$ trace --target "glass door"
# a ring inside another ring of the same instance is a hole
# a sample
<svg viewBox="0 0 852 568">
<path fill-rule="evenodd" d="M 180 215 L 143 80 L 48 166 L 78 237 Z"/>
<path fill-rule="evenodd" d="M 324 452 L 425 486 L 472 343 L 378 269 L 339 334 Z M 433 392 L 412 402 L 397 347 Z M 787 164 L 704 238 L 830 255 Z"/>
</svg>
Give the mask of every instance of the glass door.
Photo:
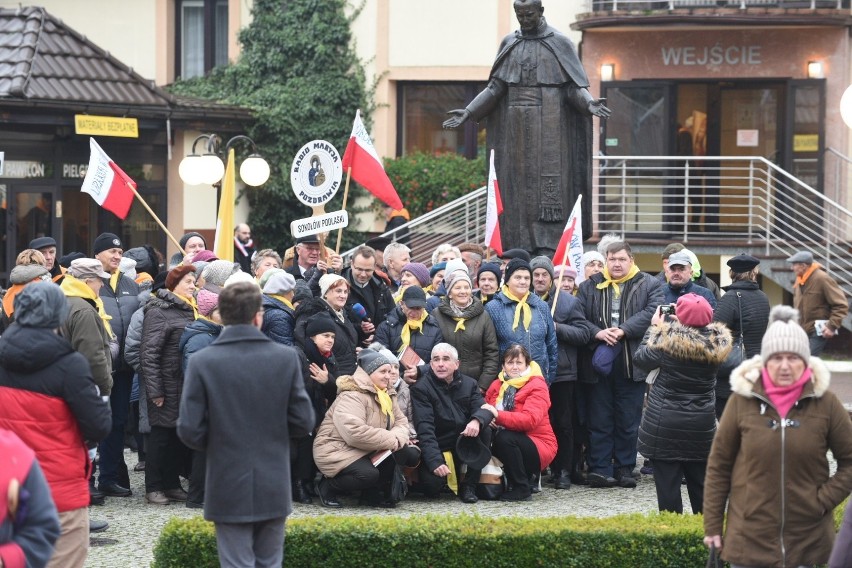
<svg viewBox="0 0 852 568">
<path fill-rule="evenodd" d="M 5 258 L 3 258 L 1 278 L 8 281 L 8 274 L 14 266 L 17 254 L 26 248 L 32 239 L 44 236 L 51 236 L 55 238 L 61 251 L 60 219 L 61 215 L 61 203 L 58 203 L 55 189 L 51 187 L 37 186 L 18 186 L 6 184 L 4 194 L 2 213 L 5 217 Z M 0 191 L 4 186 L 0 185 Z"/>
</svg>

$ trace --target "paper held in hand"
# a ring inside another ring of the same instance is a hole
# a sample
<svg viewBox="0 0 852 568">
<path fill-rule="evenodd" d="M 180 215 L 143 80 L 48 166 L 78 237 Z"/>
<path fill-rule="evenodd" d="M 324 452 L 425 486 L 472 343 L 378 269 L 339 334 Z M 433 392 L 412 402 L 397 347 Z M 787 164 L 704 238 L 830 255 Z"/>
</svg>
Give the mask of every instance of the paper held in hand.
<svg viewBox="0 0 852 568">
<path fill-rule="evenodd" d="M 380 450 L 373 453 L 370 457 L 372 464 L 376 467 L 388 457 L 392 454 L 391 450 Z"/>
<path fill-rule="evenodd" d="M 815 335 L 818 337 L 822 337 L 825 330 L 828 324 L 829 320 L 821 319 L 819 320 L 815 320 L 814 323 Z"/>
</svg>

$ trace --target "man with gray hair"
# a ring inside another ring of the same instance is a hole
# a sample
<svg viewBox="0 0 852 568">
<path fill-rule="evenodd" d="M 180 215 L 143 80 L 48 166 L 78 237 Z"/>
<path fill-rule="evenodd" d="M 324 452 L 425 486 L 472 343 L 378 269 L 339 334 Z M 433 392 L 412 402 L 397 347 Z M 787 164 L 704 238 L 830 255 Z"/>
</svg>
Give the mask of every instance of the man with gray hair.
<svg viewBox="0 0 852 568">
<path fill-rule="evenodd" d="M 481 267 L 484 254 L 484 250 L 482 246 L 474 243 L 464 243 L 458 247 L 463 261 L 468 268 L 468 273 L 472 280 L 476 279 L 480 267 Z"/>
<path fill-rule="evenodd" d="M 478 438 L 485 448 L 490 448 L 491 432 L 489 427 L 494 415 L 489 411 L 476 380 L 459 372 L 458 351 L 448 343 L 439 343 L 432 348 L 429 368 L 415 384 L 410 387 L 414 420 L 422 455 L 419 475 L 423 492 L 429 497 L 437 497 L 444 485 L 449 485 L 464 503 L 477 503 L 475 491 L 484 463 L 469 463 L 463 486 L 457 486 L 463 460 L 457 450 L 457 442 L 463 438 Z"/>
<path fill-rule="evenodd" d="M 387 274 L 392 283 L 390 287 L 392 291 L 396 292 L 398 290 L 402 269 L 407 264 L 410 262 L 410 248 L 403 244 L 398 242 L 392 242 L 385 248 L 383 257 Z"/>
</svg>

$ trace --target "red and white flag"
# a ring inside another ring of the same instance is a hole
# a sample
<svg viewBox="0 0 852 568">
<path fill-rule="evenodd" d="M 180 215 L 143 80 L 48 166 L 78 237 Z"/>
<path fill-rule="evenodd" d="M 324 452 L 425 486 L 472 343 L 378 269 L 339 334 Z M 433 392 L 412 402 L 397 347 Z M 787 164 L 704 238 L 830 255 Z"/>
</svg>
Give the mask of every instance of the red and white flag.
<svg viewBox="0 0 852 568">
<path fill-rule="evenodd" d="M 95 201 L 103 208 L 113 213 L 122 220 L 128 216 L 134 197 L 133 189 L 137 187 L 135 182 L 116 164 L 109 157 L 96 142 L 94 138 L 90 138 L 90 145 L 91 153 L 88 168 L 80 191 L 90 194 Z"/>
<path fill-rule="evenodd" d="M 498 256 L 503 254 L 501 236 L 498 216 L 504 211 L 494 164 L 494 150 L 492 149 L 490 156 L 490 165 L 487 189 L 486 216 L 485 244 L 494 250 Z"/>
<path fill-rule="evenodd" d="M 342 166 L 345 170 L 351 167 L 351 175 L 355 180 L 372 194 L 393 209 L 402 209 L 403 205 L 386 172 L 364 125 L 361 119 L 359 110 L 356 114 L 351 135 L 342 159 Z"/>
<path fill-rule="evenodd" d="M 553 258 L 554 265 L 566 264 L 575 268 L 578 272 L 576 283 L 578 284 L 584 280 L 583 268 L 581 264 L 583 252 L 583 244 L 582 218 L 581 203 L 582 195 L 579 195 L 571 212 Z"/>
</svg>

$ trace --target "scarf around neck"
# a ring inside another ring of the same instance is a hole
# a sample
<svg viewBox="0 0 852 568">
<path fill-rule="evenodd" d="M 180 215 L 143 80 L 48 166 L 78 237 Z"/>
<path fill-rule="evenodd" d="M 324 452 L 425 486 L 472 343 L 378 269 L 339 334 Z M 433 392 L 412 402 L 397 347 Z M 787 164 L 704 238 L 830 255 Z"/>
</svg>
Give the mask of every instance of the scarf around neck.
<svg viewBox="0 0 852 568">
<path fill-rule="evenodd" d="M 761 370 L 762 382 L 765 391 L 770 400 L 778 412 L 781 418 L 785 418 L 790 410 L 800 397 L 804 387 L 811 378 L 812 372 L 810 368 L 806 368 L 801 378 L 791 385 L 787 386 L 775 386 L 765 367 Z"/>
<path fill-rule="evenodd" d="M 521 298 L 516 297 L 510 290 L 508 286 L 504 284 L 501 289 L 504 295 L 511 300 L 517 303 L 514 314 L 512 329 L 514 331 L 516 330 L 522 317 L 525 331 L 529 331 L 532 318 L 532 313 L 531 308 L 527 302 L 531 292 L 528 292 Z"/>
<path fill-rule="evenodd" d="M 464 323 L 466 319 L 463 312 L 473 304 L 473 297 L 471 296 L 467 305 L 463 306 L 459 306 L 451 300 L 448 300 L 449 307 L 454 315 L 453 319 L 457 322 L 454 332 L 455 333 L 466 330 Z"/>
<path fill-rule="evenodd" d="M 805 272 L 802 276 L 796 278 L 796 286 L 800 287 L 804 285 L 810 276 L 817 270 L 822 267 L 819 263 L 813 262 Z"/>
<path fill-rule="evenodd" d="M 400 335 L 402 343 L 401 352 L 410 345 L 410 340 L 412 331 L 422 333 L 423 324 L 430 314 L 424 309 L 419 320 L 413 320 L 407 319 L 405 323 L 402 327 L 401 333 Z"/>
<path fill-rule="evenodd" d="M 89 300 L 94 302 L 99 315 L 110 338 L 114 338 L 110 323 L 112 317 L 107 314 L 102 300 L 84 281 L 76 278 L 69 274 L 67 274 L 60 287 L 67 297 L 78 297 Z"/>
<path fill-rule="evenodd" d="M 637 265 L 633 263 L 633 265 L 626 275 L 618 279 L 612 279 L 606 267 L 602 273 L 605 280 L 601 283 L 596 285 L 597 289 L 603 290 L 612 285 L 616 297 L 620 297 L 621 293 L 619 285 L 624 283 L 636 276 L 640 271 Z"/>
<path fill-rule="evenodd" d="M 379 405 L 382 413 L 386 416 L 390 424 L 393 425 L 394 421 L 392 402 L 392 400 L 386 389 L 381 389 L 376 386 L 376 391 Z"/>
<path fill-rule="evenodd" d="M 294 310 L 295 309 L 291 301 L 284 296 L 279 294 L 269 294 L 269 296 L 281 302 L 286 306 L 292 310 Z"/>
<path fill-rule="evenodd" d="M 199 319 L 200 315 L 198 311 L 196 299 L 193 296 L 187 297 L 177 294 L 173 292 L 175 296 L 181 300 L 186 303 L 191 307 L 193 311 L 194 319 Z"/>
<path fill-rule="evenodd" d="M 501 381 L 501 385 L 497 397 L 495 405 L 498 410 L 504 410 L 509 411 L 513 410 L 515 401 L 515 393 L 519 390 L 532 378 L 536 376 L 543 376 L 540 367 L 534 360 L 530 365 L 519 377 L 513 378 L 506 378 L 505 371 L 501 371 L 496 378 Z"/>
</svg>

